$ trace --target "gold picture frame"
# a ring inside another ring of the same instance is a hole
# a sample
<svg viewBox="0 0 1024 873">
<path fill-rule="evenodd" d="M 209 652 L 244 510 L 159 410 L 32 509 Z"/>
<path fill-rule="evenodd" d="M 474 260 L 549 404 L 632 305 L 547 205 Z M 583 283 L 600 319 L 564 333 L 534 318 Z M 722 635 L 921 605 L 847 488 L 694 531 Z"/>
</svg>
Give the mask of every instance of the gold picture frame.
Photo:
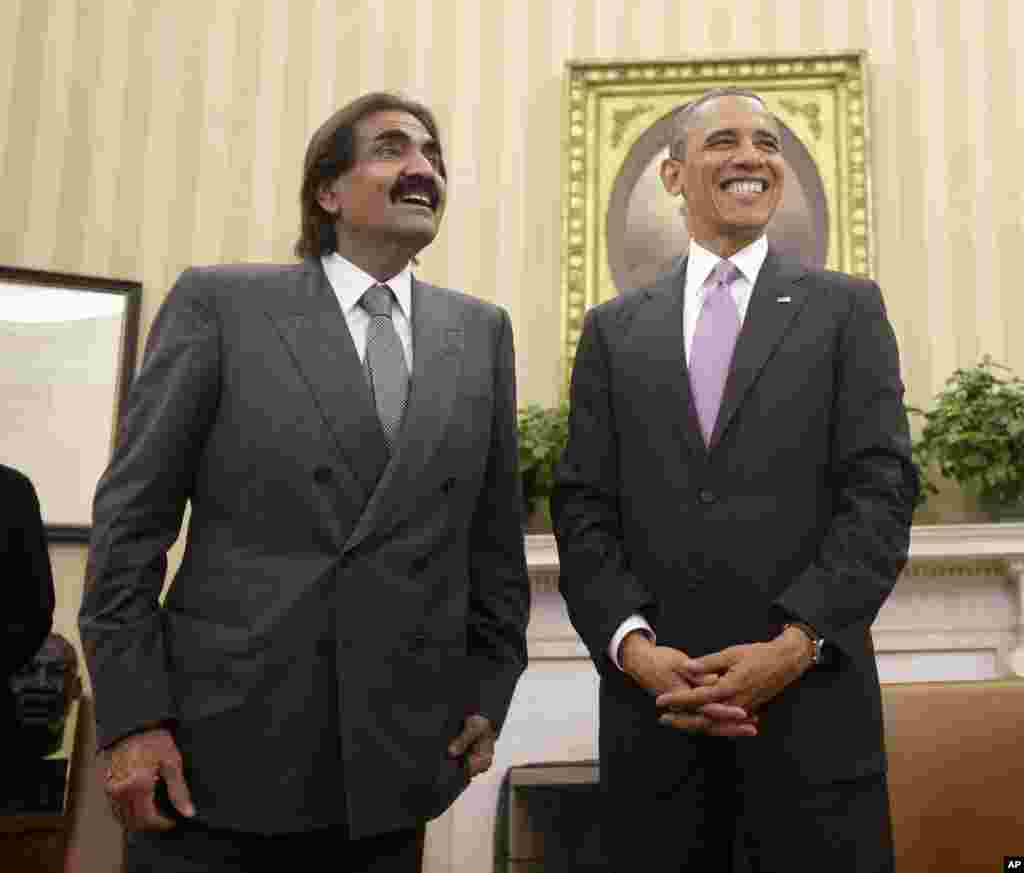
<svg viewBox="0 0 1024 873">
<path fill-rule="evenodd" d="M 783 128 L 783 155 L 788 165 L 786 196 L 795 191 L 786 230 L 794 253 L 815 265 L 872 278 L 874 251 L 868 145 L 867 56 L 863 51 L 822 54 L 623 61 L 575 60 L 566 63 L 564 105 L 562 236 L 562 337 L 567 385 L 585 312 L 589 307 L 651 280 L 653 270 L 671 265 L 659 256 L 681 253 L 687 244 L 684 223 L 667 227 L 666 209 L 678 209 L 678 202 L 652 187 L 660 154 L 667 146 L 671 112 L 707 91 L 722 86 L 746 87 L 760 94 Z M 637 204 L 649 212 L 648 203 L 657 203 L 652 214 L 635 215 Z M 668 234 L 681 252 L 665 250 Z M 770 238 L 778 245 L 780 236 L 769 226 Z M 772 222 L 787 208 L 784 202 Z"/>
</svg>

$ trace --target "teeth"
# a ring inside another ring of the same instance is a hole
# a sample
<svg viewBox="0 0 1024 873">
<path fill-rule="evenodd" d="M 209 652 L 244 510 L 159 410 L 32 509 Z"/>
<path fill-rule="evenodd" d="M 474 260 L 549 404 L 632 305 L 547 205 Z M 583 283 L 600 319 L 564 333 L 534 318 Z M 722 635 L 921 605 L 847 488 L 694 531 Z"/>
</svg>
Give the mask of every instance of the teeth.
<svg viewBox="0 0 1024 873">
<path fill-rule="evenodd" d="M 431 202 L 429 198 L 421 195 L 408 195 L 403 198 L 404 201 L 431 206 Z"/>
<path fill-rule="evenodd" d="M 745 180 L 738 180 L 726 184 L 726 190 L 731 193 L 748 194 L 756 194 L 761 193 L 765 190 L 766 184 L 760 180 L 749 181 Z"/>
</svg>

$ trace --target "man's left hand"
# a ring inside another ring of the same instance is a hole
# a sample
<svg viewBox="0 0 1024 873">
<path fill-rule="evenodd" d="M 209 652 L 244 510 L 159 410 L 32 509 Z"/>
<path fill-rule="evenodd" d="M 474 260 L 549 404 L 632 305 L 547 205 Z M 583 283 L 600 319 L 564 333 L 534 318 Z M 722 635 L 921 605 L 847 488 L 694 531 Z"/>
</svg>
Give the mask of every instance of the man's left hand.
<svg viewBox="0 0 1024 873">
<path fill-rule="evenodd" d="M 466 717 L 461 734 L 453 740 L 448 749 L 449 755 L 454 758 L 463 757 L 467 775 L 471 778 L 486 772 L 492 765 L 496 740 L 496 733 L 489 719 L 478 713 Z"/>
<path fill-rule="evenodd" d="M 701 673 L 716 673 L 721 676 L 716 683 L 671 691 L 657 696 L 656 705 L 665 712 L 660 719 L 667 724 L 673 724 L 678 717 L 674 713 L 692 713 L 702 706 L 713 703 L 725 703 L 741 707 L 753 713 L 780 693 L 803 674 L 810 665 L 812 644 L 801 630 L 791 626 L 770 642 L 737 645 L 693 660 L 693 669 Z"/>
</svg>

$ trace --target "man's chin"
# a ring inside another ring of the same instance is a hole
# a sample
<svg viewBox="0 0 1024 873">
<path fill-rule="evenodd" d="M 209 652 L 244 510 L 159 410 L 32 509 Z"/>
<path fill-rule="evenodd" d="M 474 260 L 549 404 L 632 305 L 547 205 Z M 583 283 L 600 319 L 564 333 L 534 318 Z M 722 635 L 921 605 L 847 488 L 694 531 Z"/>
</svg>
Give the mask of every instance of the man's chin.
<svg viewBox="0 0 1024 873">
<path fill-rule="evenodd" d="M 736 221 L 728 227 L 727 234 L 730 238 L 740 241 L 752 242 L 765 233 L 769 221 L 760 216 L 757 220 Z"/>
<path fill-rule="evenodd" d="M 404 222 L 389 229 L 389 236 L 395 241 L 410 246 L 416 246 L 417 250 L 431 243 L 436 238 L 438 231 L 438 225 L 435 221 L 426 219 L 421 222 L 415 221 Z"/>
</svg>

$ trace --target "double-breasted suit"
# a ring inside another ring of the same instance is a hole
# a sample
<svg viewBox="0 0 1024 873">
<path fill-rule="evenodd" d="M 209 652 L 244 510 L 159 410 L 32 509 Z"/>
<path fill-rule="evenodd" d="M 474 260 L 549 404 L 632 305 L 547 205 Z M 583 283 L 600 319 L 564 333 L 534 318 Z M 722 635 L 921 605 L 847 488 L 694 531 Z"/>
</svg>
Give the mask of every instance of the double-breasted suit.
<svg viewBox="0 0 1024 873">
<path fill-rule="evenodd" d="M 347 821 L 353 838 L 411 826 L 443 811 L 467 784 L 463 765 L 445 752 L 469 713 L 480 712 L 500 727 L 526 660 L 524 637 L 529 591 L 523 550 L 515 423 L 514 357 L 510 324 L 503 309 L 413 279 L 411 388 L 402 430 L 390 459 L 355 344 L 318 257 L 295 266 L 194 268 L 179 278 L 154 324 L 113 459 L 97 490 L 91 558 L 80 622 L 96 690 L 99 743 L 104 746 L 148 723 L 170 721 L 200 821 L 212 826 L 262 832 L 288 832 Z M 159 606 L 168 549 L 177 535 L 186 500 L 191 506 L 182 563 Z"/>
<path fill-rule="evenodd" d="M 600 741 L 603 776 L 622 798 L 635 797 L 641 810 L 687 778 L 687 751 L 703 740 L 659 725 L 654 700 L 609 660 L 608 645 L 620 623 L 635 613 L 647 618 L 659 642 L 696 657 L 738 644 L 770 640 L 787 620 L 807 622 L 829 641 L 831 664 L 810 670 L 761 711 L 757 737 L 710 741 L 733 744 L 742 770 L 786 797 L 792 785 L 829 784 L 885 770 L 878 679 L 869 629 L 907 558 L 910 518 L 916 492 L 896 343 L 877 284 L 836 273 L 808 270 L 769 251 L 753 288 L 711 442 L 705 446 L 694 410 L 684 349 L 683 294 L 686 264 L 650 287 L 620 296 L 588 311 L 574 366 L 569 444 L 557 472 L 553 509 L 561 562 L 561 586 L 570 614 L 601 675 Z M 679 821 L 696 813 L 683 808 Z"/>
</svg>

